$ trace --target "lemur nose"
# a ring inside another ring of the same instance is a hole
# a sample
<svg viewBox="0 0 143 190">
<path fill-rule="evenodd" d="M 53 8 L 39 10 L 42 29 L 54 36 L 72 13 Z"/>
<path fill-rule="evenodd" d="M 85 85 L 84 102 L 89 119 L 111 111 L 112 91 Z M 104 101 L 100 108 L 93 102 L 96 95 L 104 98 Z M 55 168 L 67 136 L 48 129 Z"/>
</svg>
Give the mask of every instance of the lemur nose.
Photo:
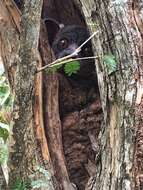
<svg viewBox="0 0 143 190">
<path fill-rule="evenodd" d="M 60 52 L 60 55 L 59 53 L 58 58 L 64 57 L 70 55 L 72 55 L 75 51 L 77 47 L 78 46 L 73 44 L 71 45 L 67 48 Z M 71 57 L 73 58 L 77 58 L 78 57 L 78 53 L 76 53 Z"/>
<path fill-rule="evenodd" d="M 69 55 L 73 53 L 72 51 L 64 50 L 61 52 L 60 51 L 60 55 L 59 53 L 57 58 L 61 58 Z"/>
</svg>

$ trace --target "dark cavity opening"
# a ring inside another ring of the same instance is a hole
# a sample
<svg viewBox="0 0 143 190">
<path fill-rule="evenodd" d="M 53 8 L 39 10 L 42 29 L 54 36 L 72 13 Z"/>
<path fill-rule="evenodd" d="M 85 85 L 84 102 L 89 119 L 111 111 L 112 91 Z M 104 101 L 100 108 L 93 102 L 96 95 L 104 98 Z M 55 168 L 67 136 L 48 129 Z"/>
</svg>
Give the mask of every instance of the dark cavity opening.
<svg viewBox="0 0 143 190">
<path fill-rule="evenodd" d="M 64 71 L 63 66 L 59 71 L 59 82 L 60 80 L 59 95 L 60 115 L 62 126 L 62 132 L 64 151 L 65 156 L 68 170 L 71 182 L 75 184 L 79 190 L 84 190 L 89 178 L 93 176 L 95 171 L 95 161 L 97 142 L 97 138 L 100 130 L 101 124 L 103 117 L 100 100 L 97 78 L 95 68 L 95 60 L 85 60 L 80 62 L 80 69 L 77 73 L 70 76 L 66 75 Z M 90 34 L 86 25 L 85 20 L 81 11 L 71 0 L 56 0 L 51 2 L 50 4 L 45 0 L 42 15 L 46 25 L 48 34 L 49 43 L 54 52 L 56 58 L 62 57 L 67 55 L 72 52 L 72 50 L 80 45 L 88 38 Z M 84 57 L 93 56 L 93 53 L 91 41 L 83 47 L 81 51 L 77 57 Z"/>
</svg>

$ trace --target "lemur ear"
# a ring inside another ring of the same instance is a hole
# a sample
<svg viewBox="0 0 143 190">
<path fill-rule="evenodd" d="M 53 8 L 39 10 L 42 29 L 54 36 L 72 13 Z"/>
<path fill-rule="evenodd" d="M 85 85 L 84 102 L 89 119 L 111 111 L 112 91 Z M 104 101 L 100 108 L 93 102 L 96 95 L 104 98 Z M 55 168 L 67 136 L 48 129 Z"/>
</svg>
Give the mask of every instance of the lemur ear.
<svg viewBox="0 0 143 190">
<path fill-rule="evenodd" d="M 52 46 L 52 44 L 56 35 L 60 29 L 64 27 L 64 25 L 62 24 L 60 24 L 55 20 L 51 18 L 48 18 L 44 19 L 44 20 L 46 27 L 48 35 L 48 38 L 50 46 Z"/>
</svg>

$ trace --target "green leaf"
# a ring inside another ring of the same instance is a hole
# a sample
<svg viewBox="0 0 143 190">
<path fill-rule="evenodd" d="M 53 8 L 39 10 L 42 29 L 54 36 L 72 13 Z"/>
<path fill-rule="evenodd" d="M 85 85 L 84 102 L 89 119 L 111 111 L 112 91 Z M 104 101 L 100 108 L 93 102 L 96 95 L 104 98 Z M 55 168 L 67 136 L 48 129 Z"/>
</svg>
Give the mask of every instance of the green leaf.
<svg viewBox="0 0 143 190">
<path fill-rule="evenodd" d="M 61 65 L 59 64 L 60 65 L 55 65 L 52 67 L 53 71 L 54 72 L 55 72 L 62 67 L 62 63 Z"/>
<path fill-rule="evenodd" d="M 26 190 L 31 189 L 30 186 L 31 188 L 30 182 L 27 182 L 17 178 L 12 187 L 11 190 Z"/>
<path fill-rule="evenodd" d="M 63 65 L 59 63 L 54 65 L 53 65 L 50 67 L 46 69 L 46 73 L 49 74 L 51 74 L 57 72 L 57 70 L 61 68 L 62 66 Z"/>
<path fill-rule="evenodd" d="M 3 164 L 7 162 L 9 153 L 8 150 L 8 146 L 5 144 L 1 144 L 0 147 L 0 164 Z"/>
<path fill-rule="evenodd" d="M 8 101 L 11 101 L 9 100 L 10 96 L 10 90 L 6 92 L 4 97 L 3 97 L 1 102 L 0 103 L 1 107 L 3 105 Z"/>
<path fill-rule="evenodd" d="M 5 124 L 0 122 L 0 137 L 3 138 L 4 141 L 6 141 L 10 133 L 9 125 Z"/>
<path fill-rule="evenodd" d="M 0 96 L 2 97 L 9 91 L 9 87 L 5 84 L 4 83 L 0 85 Z"/>
<path fill-rule="evenodd" d="M 1 165 L 1 168 L 3 173 L 6 184 L 10 183 L 9 182 L 9 169 L 7 164 L 8 160 L 8 155 L 7 158 Z"/>
<path fill-rule="evenodd" d="M 104 55 L 104 56 L 103 60 L 105 65 L 106 65 L 108 70 L 108 74 L 112 74 L 111 73 L 116 71 L 117 67 L 117 63 L 114 55 Z"/>
<path fill-rule="evenodd" d="M 69 76 L 73 75 L 71 74 L 76 74 L 79 69 L 80 69 L 80 65 L 79 61 L 71 61 L 73 62 L 66 63 L 64 67 L 64 72 Z"/>
</svg>

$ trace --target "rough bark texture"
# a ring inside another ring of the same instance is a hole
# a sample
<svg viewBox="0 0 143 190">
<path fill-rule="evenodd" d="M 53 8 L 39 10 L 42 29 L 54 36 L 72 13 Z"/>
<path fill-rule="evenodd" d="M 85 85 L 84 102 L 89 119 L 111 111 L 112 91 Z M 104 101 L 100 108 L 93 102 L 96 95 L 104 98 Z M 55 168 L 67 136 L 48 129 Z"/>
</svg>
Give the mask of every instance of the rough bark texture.
<svg viewBox="0 0 143 190">
<path fill-rule="evenodd" d="M 1 31 L 0 29 L 1 50 L 1 54 L 10 85 L 14 95 L 13 122 L 13 133 L 14 143 L 12 148 L 12 152 L 10 152 L 10 161 L 9 165 L 10 169 L 10 185 L 9 189 L 11 189 L 11 185 L 13 185 L 16 181 L 17 178 L 21 184 L 23 180 L 26 184 L 29 177 L 30 180 L 43 179 L 47 180 L 45 176 L 37 169 L 43 166 L 46 167 L 41 160 L 41 156 L 45 162 L 49 164 L 49 156 L 43 131 L 43 125 L 41 105 L 41 95 L 37 93 L 40 91 L 41 85 L 40 81 L 37 80 L 40 79 L 40 73 L 37 77 L 36 82 L 35 79 L 37 66 L 41 64 L 39 58 L 38 47 L 41 12 L 42 5 L 42 1 L 24 1 L 24 6 L 21 14 L 17 8 L 14 2 L 10 0 L 6 1 L 2 0 L 0 3 Z M 50 189 L 53 189 L 51 185 L 49 180 L 48 184 Z M 45 188 L 41 187 L 40 189 L 47 189 L 47 187 Z M 34 175 L 30 177 L 31 174 L 35 174 Z M 34 81 L 35 83 L 35 89 L 34 86 Z M 22 16 L 20 18 L 20 13 Z"/>
<path fill-rule="evenodd" d="M 32 101 L 34 81 L 35 76 L 36 66 L 38 62 L 38 58 L 36 55 L 38 54 L 37 50 L 38 44 L 39 25 L 40 21 L 41 11 L 40 7 L 42 7 L 42 1 L 24 1 L 24 8 L 22 12 L 21 23 L 20 45 L 19 54 L 20 61 L 18 65 L 17 64 L 17 69 L 15 79 L 15 98 L 14 103 L 13 132 L 13 136 L 15 140 L 15 143 L 13 148 L 14 152 L 12 153 L 10 158 L 12 166 L 10 174 L 10 183 L 12 183 L 19 177 L 23 178 L 27 178 L 31 174 L 31 170 L 33 170 L 34 165 L 31 163 L 37 162 L 37 157 L 35 151 L 36 150 L 35 143 L 34 133 L 32 125 L 33 125 L 32 120 Z M 22 172 L 22 177 L 21 175 Z"/>
<path fill-rule="evenodd" d="M 103 110 L 104 111 L 105 125 L 100 141 L 101 149 L 100 162 L 96 165 L 97 171 L 94 179 L 90 181 L 92 186 L 88 189 L 109 190 L 107 189 L 113 190 L 117 189 L 119 190 L 142 189 L 143 187 L 142 177 L 143 171 L 141 161 L 143 157 L 141 149 L 142 145 L 143 126 L 142 117 L 143 104 L 141 100 L 143 92 L 143 80 L 142 75 L 143 71 L 142 62 L 143 45 L 142 32 L 143 27 L 142 20 L 142 5 L 141 1 L 123 1 L 101 0 L 87 1 L 81 0 L 87 22 L 92 31 L 99 30 L 99 35 L 93 41 L 95 55 L 99 55 L 99 60 L 96 64 Z M 116 71 L 109 75 L 107 71 L 107 65 L 103 63 L 103 56 L 107 54 L 111 54 L 115 55 L 117 62 L 117 67 Z"/>
<path fill-rule="evenodd" d="M 39 173 L 35 171 L 35 166 L 41 165 L 47 168 L 47 163 L 51 162 L 51 169 L 57 180 L 53 183 L 56 190 L 69 190 L 73 189 L 88 190 L 137 190 L 143 189 L 143 168 L 142 164 L 143 156 L 142 152 L 143 124 L 143 103 L 141 100 L 143 92 L 143 73 L 142 60 L 143 48 L 142 31 L 143 27 L 141 14 L 143 10 L 141 1 L 137 1 L 89 0 L 44 0 L 44 4 L 42 14 L 42 18 L 48 17 L 53 18 L 60 23 L 69 24 L 77 24 L 90 27 L 91 33 L 99 29 L 98 35 L 93 40 L 94 55 L 100 56 L 96 64 L 100 93 L 97 87 L 83 90 L 80 85 L 74 89 L 67 77 L 60 73 L 51 75 L 44 74 L 43 76 L 38 73 L 36 83 L 34 104 L 32 103 L 36 64 L 40 67 L 51 62 L 53 58 L 49 46 L 45 30 L 42 23 L 41 29 L 39 51 L 40 49 L 41 61 L 38 55 L 37 49 L 40 20 L 40 9 L 41 5 L 40 0 L 25 0 L 25 5 L 22 11 L 21 28 L 19 23 L 20 19 L 19 11 L 10 4 L 11 0 L 3 1 L 0 2 L 1 25 L 0 38 L 2 44 L 0 47 L 7 74 L 12 88 L 15 94 L 14 111 L 14 151 L 11 155 L 11 165 L 10 180 L 11 184 L 18 177 L 25 179 L 33 172 L 35 178 L 40 178 Z M 115 55 L 117 64 L 116 70 L 109 74 L 108 69 L 108 65 L 103 62 L 104 55 L 110 54 Z M 105 124 L 101 126 L 103 119 L 103 111 Z M 46 133 L 46 140 L 43 133 L 44 129 Z M 54 189 L 50 185 L 49 190 Z M 41 79 L 44 81 L 42 85 Z"/>
</svg>

